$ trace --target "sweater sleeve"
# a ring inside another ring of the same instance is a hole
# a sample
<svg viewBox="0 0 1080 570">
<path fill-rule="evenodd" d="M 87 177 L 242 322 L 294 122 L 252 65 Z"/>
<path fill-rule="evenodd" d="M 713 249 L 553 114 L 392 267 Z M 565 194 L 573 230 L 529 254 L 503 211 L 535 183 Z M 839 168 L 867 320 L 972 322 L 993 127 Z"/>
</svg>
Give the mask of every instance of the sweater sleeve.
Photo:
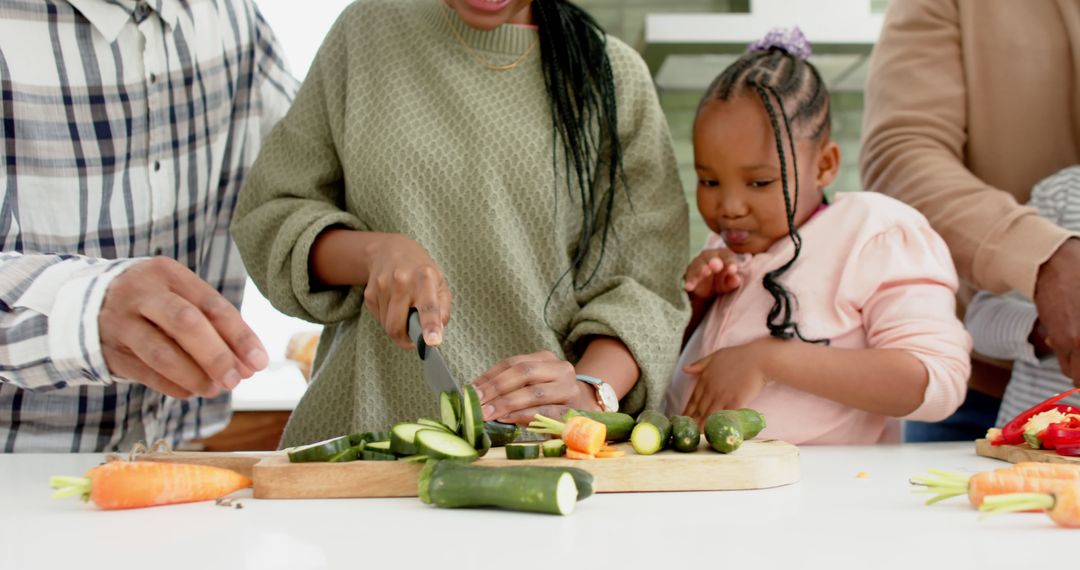
<svg viewBox="0 0 1080 570">
<path fill-rule="evenodd" d="M 632 414 L 644 408 L 658 409 L 677 359 L 681 336 L 689 314 L 686 296 L 680 286 L 688 249 L 688 210 L 677 172 L 669 131 L 648 72 L 643 62 L 635 57 L 613 58 L 618 90 L 619 127 L 627 186 L 618 185 L 610 231 L 601 267 L 586 287 L 578 292 L 579 310 L 572 320 L 567 343 L 569 353 L 580 355 L 581 341 L 591 336 L 608 336 L 620 339 L 631 351 L 641 372 L 638 382 L 621 402 L 621 409 Z M 594 267 L 602 245 L 597 234 L 581 274 L 575 276 L 577 283 L 585 283 Z M 595 172 L 605 173 L 607 166 L 603 161 Z M 599 187 L 606 189 L 602 173 Z"/>
<path fill-rule="evenodd" d="M 310 250 L 317 236 L 331 226 L 360 230 L 369 230 L 359 218 L 344 209 L 343 171 L 335 147 L 335 127 L 342 124 L 346 81 L 346 24 L 351 10 L 346 10 L 325 39 L 288 113 L 275 127 L 265 142 L 240 195 L 231 231 L 253 281 L 276 308 L 287 314 L 318 323 L 338 322 L 358 315 L 363 303 L 362 287 L 313 289 L 309 266 Z"/>
<path fill-rule="evenodd" d="M 905 419 L 939 421 L 951 415 L 964 401 L 970 369 L 971 339 L 956 315 L 955 298 L 958 281 L 945 242 L 929 227 L 898 224 L 875 236 L 849 262 L 845 273 L 859 277 L 850 281 L 852 289 L 849 293 L 861 313 L 869 348 L 901 350 L 913 355 L 925 366 L 929 377 L 922 404 Z"/>
<path fill-rule="evenodd" d="M 984 183 L 966 168 L 964 158 L 968 141 L 965 75 L 962 55 L 957 0 L 911 0 L 890 3 L 882 33 L 873 53 L 867 87 L 861 155 L 860 159 L 864 188 L 895 196 L 920 210 L 948 243 L 960 276 L 979 288 L 998 293 L 1014 289 L 1030 299 L 1033 295 L 1038 269 L 1071 234 L 1038 216 L 1032 209 L 1018 205 L 1011 194 Z"/>
</svg>

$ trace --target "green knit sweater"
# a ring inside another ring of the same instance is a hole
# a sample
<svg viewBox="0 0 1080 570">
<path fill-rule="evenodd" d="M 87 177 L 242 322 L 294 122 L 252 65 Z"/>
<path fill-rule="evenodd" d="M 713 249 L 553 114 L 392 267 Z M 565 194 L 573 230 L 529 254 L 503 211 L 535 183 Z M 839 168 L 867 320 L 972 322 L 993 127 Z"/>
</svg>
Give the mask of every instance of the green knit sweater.
<svg viewBox="0 0 1080 570">
<path fill-rule="evenodd" d="M 512 61 L 535 41 L 536 30 L 509 25 L 485 33 L 468 28 L 438 0 L 358 0 L 343 13 L 325 40 L 289 113 L 269 135 L 241 193 L 232 231 L 252 280 L 280 311 L 325 325 L 314 364 L 311 385 L 289 421 L 282 444 L 295 445 L 362 430 L 385 429 L 394 422 L 437 414 L 437 397 L 423 381 L 416 352 L 398 349 L 363 307 L 363 288 L 312 289 L 309 271 L 309 251 L 317 235 L 330 226 L 405 234 L 420 243 L 445 272 L 453 297 L 453 315 L 444 335 L 443 354 L 456 377 L 466 382 L 508 356 L 548 350 L 576 362 L 585 337 L 603 335 L 620 338 L 633 354 L 643 374 L 621 405 L 629 412 L 659 405 L 678 354 L 688 309 L 680 284 L 688 243 L 688 216 L 667 128 L 647 67 L 630 47 L 609 37 L 629 193 L 619 189 L 612 231 L 600 271 L 586 288 L 574 290 L 568 278 L 553 288 L 570 266 L 580 232 L 580 204 L 577 193 L 568 191 L 564 171 L 554 172 L 551 116 L 537 49 L 516 69 L 496 73 L 479 64 L 452 34 L 452 24 L 481 57 L 498 64 Z"/>
</svg>

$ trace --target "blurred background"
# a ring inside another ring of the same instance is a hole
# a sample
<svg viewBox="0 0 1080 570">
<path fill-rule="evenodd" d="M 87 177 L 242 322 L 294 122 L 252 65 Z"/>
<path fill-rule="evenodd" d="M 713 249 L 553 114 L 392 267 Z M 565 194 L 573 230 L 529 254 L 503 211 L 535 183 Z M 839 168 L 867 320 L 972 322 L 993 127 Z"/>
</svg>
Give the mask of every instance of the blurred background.
<svg viewBox="0 0 1080 570">
<path fill-rule="evenodd" d="M 687 259 L 701 247 L 707 231 L 694 206 L 695 175 L 690 132 L 696 107 L 708 84 L 752 42 L 774 27 L 800 26 L 814 47 L 811 61 L 818 67 L 832 92 L 833 136 L 840 146 L 843 158 L 840 175 L 828 192 L 859 190 L 858 157 L 863 98 L 869 56 L 880 30 L 887 0 L 575 0 L 590 12 L 608 32 L 638 49 L 652 71 L 671 130 L 684 190 L 691 210 L 691 239 Z M 205 444 L 211 449 L 267 449 L 275 447 L 282 425 L 307 386 L 298 366 L 284 358 L 289 340 L 299 333 L 316 333 L 321 327 L 279 314 L 249 281 L 242 309 L 243 315 L 262 339 L 271 356 L 271 368 L 239 386 L 234 394 L 235 416 L 231 427 Z M 349 0 L 254 0 L 274 30 L 294 75 L 302 81 L 326 33 Z"/>
</svg>

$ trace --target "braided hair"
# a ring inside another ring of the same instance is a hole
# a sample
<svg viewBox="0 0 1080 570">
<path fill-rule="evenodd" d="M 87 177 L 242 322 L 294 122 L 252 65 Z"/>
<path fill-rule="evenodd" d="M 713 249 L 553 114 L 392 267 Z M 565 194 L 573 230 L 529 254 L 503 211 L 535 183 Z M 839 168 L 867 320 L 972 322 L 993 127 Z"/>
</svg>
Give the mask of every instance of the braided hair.
<svg viewBox="0 0 1080 570">
<path fill-rule="evenodd" d="M 533 18 L 538 27 L 543 74 L 549 99 L 552 125 L 555 133 L 552 160 L 557 172 L 560 150 L 566 165 L 566 186 L 571 195 L 576 190 L 580 200 L 582 229 L 570 271 L 581 274 L 594 237 L 600 233 L 600 250 L 596 265 L 581 285 L 575 283 L 575 287 L 585 287 L 597 273 L 605 251 L 614 208 L 616 182 L 621 180 L 626 188 L 622 159 L 622 148 L 618 133 L 618 120 L 613 69 L 606 50 L 606 34 L 600 25 L 585 11 L 567 0 L 535 0 L 531 8 Z M 592 180 L 595 175 L 606 175 L 606 190 L 594 193 Z M 607 173 L 596 173 L 597 165 L 607 162 Z M 602 145 L 607 151 L 605 156 L 600 156 Z"/>
<path fill-rule="evenodd" d="M 801 333 L 798 326 L 792 319 L 796 299 L 780 282 L 779 278 L 791 268 L 800 255 L 802 240 L 795 223 L 799 191 L 798 172 L 794 128 L 814 142 L 828 136 L 831 123 L 829 99 L 827 89 L 816 68 L 802 57 L 783 47 L 773 45 L 745 54 L 721 73 L 708 89 L 697 112 L 712 100 L 727 101 L 737 94 L 746 93 L 755 95 L 761 99 L 771 123 L 780 164 L 781 180 L 789 237 L 794 246 L 794 254 L 786 263 L 765 275 L 762 284 L 775 301 L 768 314 L 767 325 L 771 336 L 783 339 L 797 338 L 807 342 L 828 344 L 828 340 L 807 340 Z M 789 156 L 795 173 L 794 191 L 790 191 L 787 164 Z M 784 132 L 787 136 L 786 149 L 783 138 Z"/>
</svg>

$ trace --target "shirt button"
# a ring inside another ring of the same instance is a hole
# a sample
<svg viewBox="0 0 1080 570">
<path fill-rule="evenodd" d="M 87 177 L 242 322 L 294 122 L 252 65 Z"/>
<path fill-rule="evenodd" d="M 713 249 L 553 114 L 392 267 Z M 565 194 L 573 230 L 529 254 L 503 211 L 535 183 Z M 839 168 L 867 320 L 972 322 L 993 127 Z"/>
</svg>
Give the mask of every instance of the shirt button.
<svg viewBox="0 0 1080 570">
<path fill-rule="evenodd" d="M 158 247 L 154 249 L 153 254 L 155 256 L 160 256 L 164 254 L 164 252 L 163 248 L 159 247 Z"/>
<path fill-rule="evenodd" d="M 153 166 L 153 171 L 156 172 L 160 171 L 161 165 L 160 161 L 154 161 Z"/>
<path fill-rule="evenodd" d="M 136 4 L 133 14 L 133 17 L 136 23 L 140 24 L 150 15 L 151 7 L 145 2 L 141 1 Z"/>
<path fill-rule="evenodd" d="M 152 84 L 156 83 L 157 77 L 158 76 L 154 73 L 151 73 L 149 76 L 150 83 Z"/>
</svg>

